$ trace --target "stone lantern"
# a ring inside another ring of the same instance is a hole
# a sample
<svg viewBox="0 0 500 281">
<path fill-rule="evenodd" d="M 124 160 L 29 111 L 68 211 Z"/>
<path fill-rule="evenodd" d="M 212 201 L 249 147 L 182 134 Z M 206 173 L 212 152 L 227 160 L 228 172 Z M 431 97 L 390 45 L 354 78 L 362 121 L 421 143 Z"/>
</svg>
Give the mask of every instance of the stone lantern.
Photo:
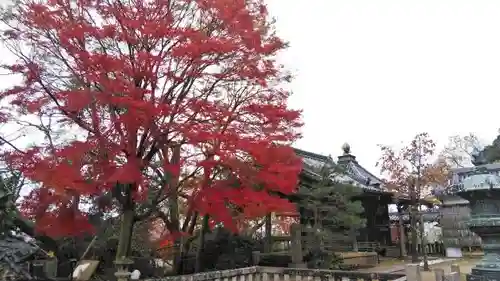
<svg viewBox="0 0 500 281">
<path fill-rule="evenodd" d="M 467 224 L 472 232 L 476 233 L 482 240 L 484 256 L 480 262 L 473 268 L 471 273 L 467 277 L 467 281 L 496 281 L 500 280 L 500 178 L 496 173 L 491 171 L 484 166 L 477 166 L 470 171 L 461 181 L 452 186 L 452 190 L 458 195 L 470 202 L 471 216 Z"/>
<path fill-rule="evenodd" d="M 471 212 L 468 201 L 456 194 L 451 194 L 447 192 L 446 188 L 439 187 L 433 190 L 434 195 L 441 201 L 441 205 L 439 207 L 440 218 L 439 219 L 439 223 L 442 230 L 442 239 L 446 252 L 446 256 L 454 258 L 462 257 L 462 247 L 481 247 L 481 241 L 479 237 L 469 229 L 468 224 Z"/>
</svg>

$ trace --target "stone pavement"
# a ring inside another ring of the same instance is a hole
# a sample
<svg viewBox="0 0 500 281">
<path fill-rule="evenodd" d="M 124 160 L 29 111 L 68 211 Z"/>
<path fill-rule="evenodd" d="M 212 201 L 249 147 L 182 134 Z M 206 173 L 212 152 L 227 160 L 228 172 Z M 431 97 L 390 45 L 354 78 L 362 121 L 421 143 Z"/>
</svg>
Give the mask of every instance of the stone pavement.
<svg viewBox="0 0 500 281">
<path fill-rule="evenodd" d="M 476 263 L 480 259 L 461 259 L 463 260 L 458 260 L 452 263 L 454 264 L 458 264 L 460 268 L 461 276 L 461 280 L 466 280 L 466 274 L 469 274 Z M 422 277 L 422 281 L 435 281 L 435 277 L 434 273 L 432 269 L 437 268 L 441 268 L 443 269 L 445 274 L 447 274 L 451 273 L 451 263 L 442 263 L 431 267 L 431 271 L 426 272 L 422 271 L 421 273 Z"/>
<path fill-rule="evenodd" d="M 464 259 L 462 260 L 458 259 L 442 258 L 431 260 L 429 262 L 432 271 L 433 268 L 443 268 L 446 274 L 450 272 L 450 265 L 453 263 L 459 264 L 461 268 L 461 273 L 470 273 L 471 269 L 475 264 L 478 259 Z M 357 271 L 364 272 L 390 273 L 397 273 L 405 271 L 405 266 L 412 263 L 397 263 L 399 264 L 385 265 L 383 264 L 373 268 L 362 269 Z M 423 266 L 423 262 L 421 262 L 420 265 Z"/>
</svg>

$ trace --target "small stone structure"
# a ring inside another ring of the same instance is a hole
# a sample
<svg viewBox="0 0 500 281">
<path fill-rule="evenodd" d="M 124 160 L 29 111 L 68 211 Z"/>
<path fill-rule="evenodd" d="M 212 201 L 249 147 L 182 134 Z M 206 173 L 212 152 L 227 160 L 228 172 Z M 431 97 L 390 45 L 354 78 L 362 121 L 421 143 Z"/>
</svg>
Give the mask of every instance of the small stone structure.
<svg viewBox="0 0 500 281">
<path fill-rule="evenodd" d="M 461 275 L 459 266 L 455 264 L 451 264 L 451 271 L 449 274 L 445 274 L 444 268 L 439 268 L 432 270 L 434 271 L 435 281 L 461 281 Z M 414 264 L 410 264 L 412 265 L 407 265 L 405 269 L 406 275 L 405 281 L 422 281 L 421 269 L 420 265 Z"/>
<path fill-rule="evenodd" d="M 443 194 L 438 197 L 442 200 L 442 205 L 440 209 L 441 215 L 440 223 L 442 227 L 442 233 L 444 246 L 446 247 L 446 253 L 447 257 L 461 257 L 462 255 L 461 251 L 463 247 L 476 248 L 481 248 L 481 239 L 469 229 L 467 223 L 471 217 L 470 212 L 471 212 L 468 201 L 454 194 Z"/>
</svg>

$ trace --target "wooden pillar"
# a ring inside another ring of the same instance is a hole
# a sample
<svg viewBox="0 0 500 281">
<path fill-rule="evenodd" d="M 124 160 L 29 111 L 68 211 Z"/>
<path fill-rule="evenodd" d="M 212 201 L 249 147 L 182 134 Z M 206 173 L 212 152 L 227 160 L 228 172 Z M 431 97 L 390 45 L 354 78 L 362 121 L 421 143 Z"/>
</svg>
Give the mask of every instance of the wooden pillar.
<svg viewBox="0 0 500 281">
<path fill-rule="evenodd" d="M 387 246 L 388 245 L 392 245 L 392 244 L 391 223 L 389 213 L 389 205 L 391 202 L 391 198 L 387 197 L 384 197 L 383 201 L 383 205 L 382 224 L 386 226 L 385 238 Z"/>
<path fill-rule="evenodd" d="M 357 237 L 355 236 L 357 236 L 356 231 L 353 231 L 352 234 L 352 242 L 353 250 L 354 252 L 358 252 L 359 250 L 357 241 Z"/>
<path fill-rule="evenodd" d="M 365 202 L 364 206 L 365 210 L 367 237 L 367 241 L 372 242 L 376 242 L 377 240 L 378 232 L 376 228 L 376 221 L 377 203 L 375 199 L 373 198 L 367 198 L 363 201 Z"/>
<path fill-rule="evenodd" d="M 363 233 L 362 237 L 364 241 L 365 242 L 369 242 L 371 238 L 372 226 L 372 218 L 371 214 L 373 213 L 373 210 L 371 210 L 371 206 L 369 202 L 365 196 L 361 200 L 362 205 L 364 210 L 363 215 L 366 221 L 366 225 L 363 229 Z"/>
</svg>

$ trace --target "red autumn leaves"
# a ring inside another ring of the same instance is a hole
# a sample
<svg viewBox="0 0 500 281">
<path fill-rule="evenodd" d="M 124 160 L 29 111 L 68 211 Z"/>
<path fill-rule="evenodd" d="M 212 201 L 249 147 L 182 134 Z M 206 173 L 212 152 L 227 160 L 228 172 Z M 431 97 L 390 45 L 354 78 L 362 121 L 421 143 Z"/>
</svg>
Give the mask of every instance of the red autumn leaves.
<svg viewBox="0 0 500 281">
<path fill-rule="evenodd" d="M 23 77 L 22 83 L 2 92 L 2 99 L 11 101 L 11 106 L 2 109 L 3 123 L 14 123 L 20 118 L 40 119 L 37 129 L 46 137 L 21 151 L 6 151 L 6 160 L 38 185 L 24 204 L 26 212 L 35 219 L 44 231 L 55 230 L 57 236 L 89 229 L 84 222 L 89 204 L 118 185 L 131 186 L 126 195 L 134 200 L 134 208 L 157 212 L 174 192 L 185 205 L 230 227 L 235 227 L 235 220 L 260 216 L 270 211 L 286 211 L 293 207 L 284 200 L 269 194 L 271 190 L 287 194 L 295 191 L 301 166 L 289 145 L 299 137 L 300 112 L 286 108 L 289 93 L 278 87 L 288 76 L 276 62 L 276 53 L 286 45 L 273 33 L 263 1 L 243 1 L 208 0 L 202 1 L 146 1 L 62 0 L 40 1 L 23 0 L 14 7 L 12 16 L 5 22 L 11 27 L 2 38 L 17 59 L 15 65 L 5 67 Z M 107 202 L 108 211 L 120 207 L 123 202 Z M 57 231 L 55 225 L 67 227 Z"/>
</svg>

